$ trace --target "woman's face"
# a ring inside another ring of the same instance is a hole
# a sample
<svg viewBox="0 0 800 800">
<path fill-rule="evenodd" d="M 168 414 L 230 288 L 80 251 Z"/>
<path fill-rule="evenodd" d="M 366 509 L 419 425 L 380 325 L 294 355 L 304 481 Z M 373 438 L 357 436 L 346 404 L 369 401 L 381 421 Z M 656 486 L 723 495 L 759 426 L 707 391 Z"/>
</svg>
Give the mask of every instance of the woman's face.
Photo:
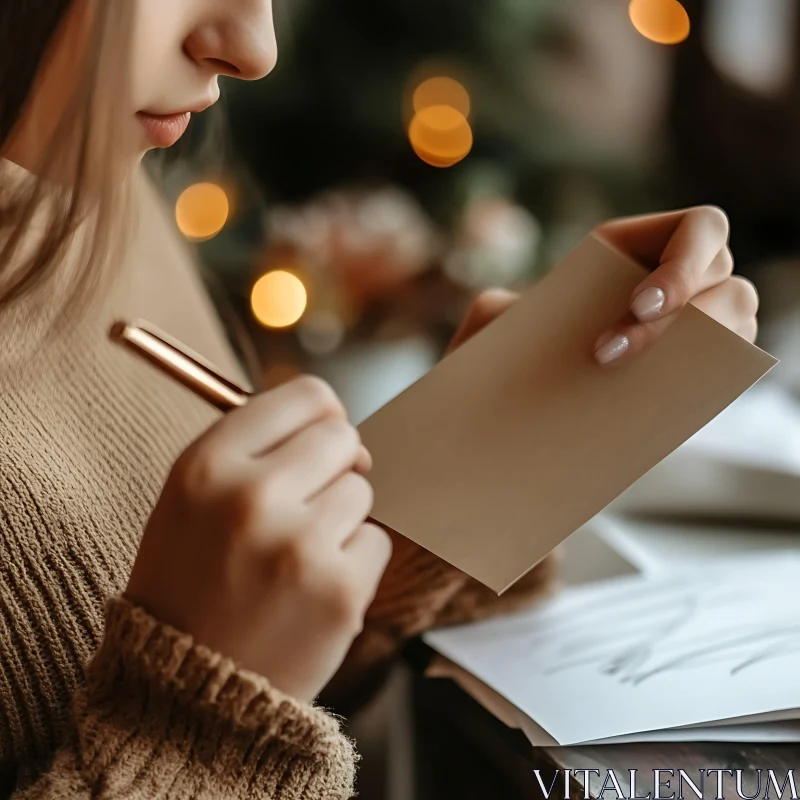
<svg viewBox="0 0 800 800">
<path fill-rule="evenodd" d="M 275 67 L 277 52 L 272 15 L 272 0 L 136 0 L 137 8 L 133 55 L 134 68 L 132 89 L 135 111 L 134 117 L 141 130 L 141 150 L 173 145 L 185 129 L 191 113 L 198 113 L 215 103 L 219 96 L 218 77 L 222 75 L 248 80 L 257 80 L 267 75 Z"/>
<path fill-rule="evenodd" d="M 130 99 L 119 112 L 126 118 L 119 121 L 130 133 L 131 159 L 140 159 L 148 149 L 173 145 L 185 130 L 191 115 L 212 106 L 219 97 L 218 78 L 223 75 L 249 80 L 261 79 L 273 69 L 278 56 L 272 17 L 272 0 L 128 0 L 132 2 Z M 80 56 L 87 51 L 96 4 L 110 0 L 74 0 L 44 62 L 27 106 L 4 155 L 20 164 L 33 168 L 48 145 L 80 79 Z"/>
</svg>

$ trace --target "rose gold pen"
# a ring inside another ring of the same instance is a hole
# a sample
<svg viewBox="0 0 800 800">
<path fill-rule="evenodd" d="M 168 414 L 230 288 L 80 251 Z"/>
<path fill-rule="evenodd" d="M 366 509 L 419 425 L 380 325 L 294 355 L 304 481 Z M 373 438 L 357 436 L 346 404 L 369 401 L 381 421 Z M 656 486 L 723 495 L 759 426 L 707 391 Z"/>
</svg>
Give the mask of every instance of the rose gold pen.
<svg viewBox="0 0 800 800">
<path fill-rule="evenodd" d="M 217 373 L 215 369 L 203 359 L 152 326 L 141 321 L 130 323 L 119 321 L 110 328 L 110 338 L 146 360 L 224 413 L 244 406 L 252 395 L 247 390 Z"/>
<path fill-rule="evenodd" d="M 244 406 L 252 398 L 252 393 L 218 373 L 214 367 L 199 356 L 148 323 L 141 321 L 130 323 L 119 321 L 113 324 L 109 332 L 110 339 L 146 360 L 161 371 L 223 412 L 228 412 Z M 372 459 L 363 444 L 355 469 L 365 475 L 371 467 Z"/>
</svg>

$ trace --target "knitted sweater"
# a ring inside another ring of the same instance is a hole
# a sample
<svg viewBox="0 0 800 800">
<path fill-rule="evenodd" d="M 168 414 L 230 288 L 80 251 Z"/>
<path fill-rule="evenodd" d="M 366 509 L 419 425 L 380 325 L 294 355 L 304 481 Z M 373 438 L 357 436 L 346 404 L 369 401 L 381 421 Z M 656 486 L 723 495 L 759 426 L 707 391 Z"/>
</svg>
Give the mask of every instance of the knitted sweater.
<svg viewBox="0 0 800 800">
<path fill-rule="evenodd" d="M 170 332 L 236 379 L 243 380 L 211 304 L 153 189 L 146 185 L 141 204 L 139 231 L 112 291 L 74 329 L 48 331 L 48 298 L 58 291 L 58 281 L 0 314 L 0 795 L 27 798 L 273 798 L 277 800 L 338 800 L 352 796 L 356 755 L 336 716 L 282 694 L 264 677 L 247 672 L 121 598 L 143 529 L 171 465 L 180 452 L 219 416 L 215 410 L 150 367 L 108 342 L 107 330 L 112 319 L 143 317 Z M 331 700 L 342 701 L 376 682 L 404 638 L 438 622 L 465 619 L 525 600 L 543 579 L 541 569 L 502 602 L 449 566 L 400 539 L 367 623 L 331 690 Z"/>
</svg>

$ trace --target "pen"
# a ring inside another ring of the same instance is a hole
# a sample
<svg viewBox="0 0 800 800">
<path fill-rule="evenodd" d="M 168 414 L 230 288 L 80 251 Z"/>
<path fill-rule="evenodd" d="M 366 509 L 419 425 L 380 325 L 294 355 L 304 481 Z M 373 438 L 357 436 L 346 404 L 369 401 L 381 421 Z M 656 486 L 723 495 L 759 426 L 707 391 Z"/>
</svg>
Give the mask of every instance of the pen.
<svg viewBox="0 0 800 800">
<path fill-rule="evenodd" d="M 144 359 L 223 412 L 227 412 L 244 406 L 252 396 L 249 391 L 222 376 L 207 362 L 148 323 L 141 321 L 130 323 L 120 321 L 113 324 L 109 333 L 111 340 L 120 344 Z"/>
<path fill-rule="evenodd" d="M 119 321 L 113 324 L 109 332 L 110 339 L 142 358 L 224 413 L 245 406 L 253 394 L 249 391 L 219 374 L 215 368 L 201 357 L 148 323 L 141 321 L 130 323 Z M 362 444 L 355 469 L 364 475 L 371 469 L 372 458 Z"/>
</svg>

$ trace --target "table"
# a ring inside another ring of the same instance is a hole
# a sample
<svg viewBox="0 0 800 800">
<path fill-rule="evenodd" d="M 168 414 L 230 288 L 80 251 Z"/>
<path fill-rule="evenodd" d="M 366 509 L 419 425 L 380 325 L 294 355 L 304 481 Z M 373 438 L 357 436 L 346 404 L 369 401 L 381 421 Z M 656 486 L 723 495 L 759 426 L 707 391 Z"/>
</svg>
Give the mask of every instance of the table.
<svg viewBox="0 0 800 800">
<path fill-rule="evenodd" d="M 533 748 L 521 732 L 505 726 L 451 681 L 425 679 L 420 670 L 428 649 L 416 642 L 407 655 L 413 665 L 412 696 L 415 776 L 415 800 L 527 800 L 544 797 L 533 771 L 538 768 L 545 786 L 549 786 L 560 769 L 551 798 L 563 800 L 563 770 L 570 770 L 569 800 L 587 798 L 584 773 L 574 774 L 576 770 L 598 770 L 601 775 L 589 774 L 589 797 L 597 799 L 608 771 L 613 770 L 627 798 L 631 788 L 624 782 L 630 769 L 637 769 L 636 795 L 655 797 L 654 769 L 682 769 L 698 784 L 701 769 L 742 770 L 742 794 L 763 798 L 769 769 L 773 769 L 780 785 L 791 768 L 800 795 L 800 745 L 759 745 L 708 743 L 684 744 L 650 744 L 548 748 Z M 723 798 L 738 798 L 734 776 L 723 775 Z M 711 800 L 717 797 L 716 776 L 706 780 L 703 797 Z M 617 794 L 609 783 L 602 798 L 615 800 Z M 661 797 L 667 798 L 678 787 L 674 778 L 669 789 L 662 789 Z M 688 784 L 684 784 L 684 798 L 696 798 Z M 763 770 L 759 789 L 758 767 Z M 777 796 L 770 786 L 770 797 Z M 792 797 L 788 789 L 783 798 Z"/>
<path fill-rule="evenodd" d="M 763 769 L 760 798 L 764 797 L 767 770 L 773 769 L 781 784 L 789 769 L 796 769 L 795 781 L 800 798 L 800 745 L 755 745 L 708 743 L 652 744 L 550 748 L 534 748 L 520 731 L 509 729 L 451 681 L 426 679 L 422 675 L 433 652 L 419 640 L 406 648 L 406 660 L 412 671 L 410 697 L 412 705 L 416 800 L 494 800 L 520 800 L 544 796 L 532 770 L 539 769 L 547 787 L 558 770 L 570 769 L 569 795 L 574 800 L 585 797 L 584 774 L 574 775 L 575 770 L 596 769 L 601 775 L 589 774 L 589 796 L 597 798 L 610 769 L 622 783 L 630 769 L 638 769 L 636 794 L 654 796 L 654 769 L 683 769 L 689 777 L 699 783 L 699 769 L 742 769 L 742 794 L 754 796 L 758 787 L 758 768 Z M 682 561 L 718 557 L 724 554 L 800 549 L 800 541 L 795 528 L 784 529 L 744 523 L 734 526 L 713 522 L 636 518 L 632 528 L 616 530 L 609 540 L 608 520 L 602 527 L 588 525 L 562 544 L 561 578 L 568 586 L 657 566 L 679 569 Z M 735 779 L 728 775 L 724 776 L 725 797 L 737 798 Z M 716 776 L 705 787 L 704 798 L 716 799 Z M 563 800 L 563 779 L 550 798 Z M 609 783 L 603 798 L 613 800 L 618 796 Z M 691 800 L 696 796 L 685 783 L 684 798 Z M 661 792 L 662 797 L 669 797 L 676 784 L 673 780 L 672 789 Z M 626 798 L 631 787 L 622 785 Z"/>
</svg>

